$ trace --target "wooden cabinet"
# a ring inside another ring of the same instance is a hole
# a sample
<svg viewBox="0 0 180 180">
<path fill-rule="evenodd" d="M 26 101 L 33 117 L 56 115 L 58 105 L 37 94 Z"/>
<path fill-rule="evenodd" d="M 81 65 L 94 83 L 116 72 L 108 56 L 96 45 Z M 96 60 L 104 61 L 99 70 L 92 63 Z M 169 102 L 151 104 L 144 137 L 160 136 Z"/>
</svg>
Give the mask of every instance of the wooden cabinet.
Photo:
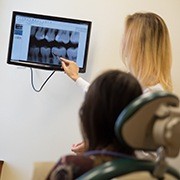
<svg viewBox="0 0 180 180">
<path fill-rule="evenodd" d="M 1 161 L 0 159 L 0 176 L 1 178 L 1 174 L 4 161 Z"/>
</svg>

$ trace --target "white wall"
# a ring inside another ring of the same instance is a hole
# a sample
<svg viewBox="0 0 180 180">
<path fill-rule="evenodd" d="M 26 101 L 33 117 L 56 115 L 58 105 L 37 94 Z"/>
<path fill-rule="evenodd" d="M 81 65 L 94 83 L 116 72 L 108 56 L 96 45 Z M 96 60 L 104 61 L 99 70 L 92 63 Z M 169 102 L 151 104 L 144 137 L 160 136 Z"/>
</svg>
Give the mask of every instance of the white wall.
<svg viewBox="0 0 180 180">
<path fill-rule="evenodd" d="M 55 0 L 51 1 L 33 0 L 29 1 L 21 0 L 0 0 L 0 40 L 1 44 L 0 53 L 0 80 L 1 84 L 0 97 L 1 108 L 0 113 L 0 158 L 6 161 L 2 180 L 27 180 L 32 178 L 33 163 L 37 161 L 56 161 L 62 155 L 70 152 L 71 145 L 81 140 L 80 132 L 78 126 L 78 111 L 84 96 L 83 92 L 62 72 L 57 72 L 48 82 L 40 94 L 33 91 L 30 84 L 30 72 L 29 68 L 22 68 L 6 64 L 7 51 L 8 47 L 11 13 L 13 10 L 17 10 L 59 16 L 84 19 L 93 21 L 87 68 L 87 72 L 81 76 L 90 81 L 103 70 L 110 68 L 123 68 L 120 58 L 120 43 L 123 31 L 125 15 L 138 11 L 152 11 L 161 15 L 166 22 L 169 28 L 172 42 L 173 52 L 173 64 L 172 73 L 175 93 L 180 96 L 180 85 L 179 80 L 180 74 L 179 70 L 180 64 L 180 48 L 179 44 L 180 40 L 180 21 L 178 20 L 180 16 L 180 0 L 153 0 L 149 1 L 139 0 L 112 0 L 75 0 Z M 48 76 L 50 72 L 36 70 L 35 78 L 37 87 Z M 180 167 L 180 158 L 172 162 L 176 167 Z"/>
</svg>

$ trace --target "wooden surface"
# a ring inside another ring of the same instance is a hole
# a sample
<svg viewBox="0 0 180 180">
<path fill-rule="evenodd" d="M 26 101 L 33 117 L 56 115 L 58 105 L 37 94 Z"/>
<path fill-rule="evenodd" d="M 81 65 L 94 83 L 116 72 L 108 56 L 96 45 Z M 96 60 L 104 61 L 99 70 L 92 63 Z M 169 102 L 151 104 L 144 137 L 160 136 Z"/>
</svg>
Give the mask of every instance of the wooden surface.
<svg viewBox="0 0 180 180">
<path fill-rule="evenodd" d="M 1 173 L 4 161 L 1 161 L 0 159 L 0 176 L 1 178 Z"/>
</svg>

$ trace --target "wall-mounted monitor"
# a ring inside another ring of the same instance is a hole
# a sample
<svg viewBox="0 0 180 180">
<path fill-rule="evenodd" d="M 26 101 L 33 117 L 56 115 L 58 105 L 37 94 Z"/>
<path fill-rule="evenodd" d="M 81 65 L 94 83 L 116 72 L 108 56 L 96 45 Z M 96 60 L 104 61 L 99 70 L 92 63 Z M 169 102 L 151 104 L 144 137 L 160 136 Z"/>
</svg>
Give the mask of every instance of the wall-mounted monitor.
<svg viewBox="0 0 180 180">
<path fill-rule="evenodd" d="M 43 69 L 50 70 L 62 70 L 61 66 L 61 62 L 58 57 L 63 57 L 76 62 L 79 67 L 79 72 L 86 72 L 86 67 L 88 51 L 90 35 L 91 27 L 91 21 L 75 19 L 45 15 L 22 12 L 13 11 L 12 15 L 12 19 L 9 44 L 8 55 L 7 63 L 10 64 L 30 67 Z"/>
</svg>

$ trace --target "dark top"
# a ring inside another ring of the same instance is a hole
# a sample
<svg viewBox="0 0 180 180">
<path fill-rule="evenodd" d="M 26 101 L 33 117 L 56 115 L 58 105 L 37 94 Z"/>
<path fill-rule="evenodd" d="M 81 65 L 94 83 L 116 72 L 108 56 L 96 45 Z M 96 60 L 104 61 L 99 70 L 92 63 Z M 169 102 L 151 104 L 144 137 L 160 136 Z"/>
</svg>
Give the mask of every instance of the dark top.
<svg viewBox="0 0 180 180">
<path fill-rule="evenodd" d="M 95 151 L 91 152 L 88 152 L 82 155 L 67 155 L 61 158 L 60 159 L 55 165 L 50 172 L 46 180 L 68 180 L 75 179 L 82 175 L 86 172 L 93 168 L 106 162 L 109 161 L 113 160 L 120 157 L 124 157 L 125 156 L 121 154 L 108 151 Z"/>
</svg>

